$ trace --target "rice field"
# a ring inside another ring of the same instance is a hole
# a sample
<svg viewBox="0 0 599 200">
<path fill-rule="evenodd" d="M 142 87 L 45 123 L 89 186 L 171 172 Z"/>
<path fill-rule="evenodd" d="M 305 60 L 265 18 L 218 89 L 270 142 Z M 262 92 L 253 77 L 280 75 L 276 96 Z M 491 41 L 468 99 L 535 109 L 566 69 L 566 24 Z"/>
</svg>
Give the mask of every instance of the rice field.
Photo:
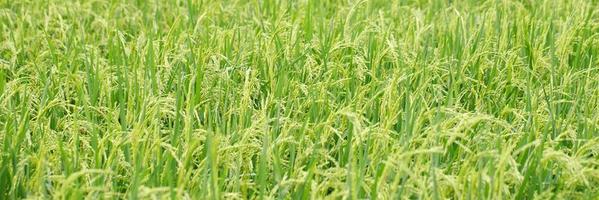
<svg viewBox="0 0 599 200">
<path fill-rule="evenodd" d="M 0 199 L 434 199 L 599 199 L 599 1 L 595 0 L 58 0 L 0 0 Z"/>
</svg>

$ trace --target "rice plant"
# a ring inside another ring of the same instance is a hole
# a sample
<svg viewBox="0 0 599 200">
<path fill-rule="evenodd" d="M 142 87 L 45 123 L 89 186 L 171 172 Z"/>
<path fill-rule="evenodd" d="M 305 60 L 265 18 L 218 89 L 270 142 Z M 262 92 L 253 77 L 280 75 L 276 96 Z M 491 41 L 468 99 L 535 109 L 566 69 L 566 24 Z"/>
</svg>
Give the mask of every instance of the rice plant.
<svg viewBox="0 0 599 200">
<path fill-rule="evenodd" d="M 599 0 L 590 0 L 0 0 L 0 199 L 485 199 L 597 199 L 599 195 Z"/>
</svg>

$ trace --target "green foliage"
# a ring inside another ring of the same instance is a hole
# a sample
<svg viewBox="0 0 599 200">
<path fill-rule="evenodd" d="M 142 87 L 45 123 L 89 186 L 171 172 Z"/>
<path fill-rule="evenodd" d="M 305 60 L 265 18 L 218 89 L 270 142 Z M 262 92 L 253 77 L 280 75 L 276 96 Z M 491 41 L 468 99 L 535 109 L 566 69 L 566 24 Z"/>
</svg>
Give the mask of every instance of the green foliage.
<svg viewBox="0 0 599 200">
<path fill-rule="evenodd" d="M 599 184 L 599 2 L 592 0 L 326 0 L 147 0 L 0 0 L 0 199 L 339 199 L 597 199 Z"/>
</svg>

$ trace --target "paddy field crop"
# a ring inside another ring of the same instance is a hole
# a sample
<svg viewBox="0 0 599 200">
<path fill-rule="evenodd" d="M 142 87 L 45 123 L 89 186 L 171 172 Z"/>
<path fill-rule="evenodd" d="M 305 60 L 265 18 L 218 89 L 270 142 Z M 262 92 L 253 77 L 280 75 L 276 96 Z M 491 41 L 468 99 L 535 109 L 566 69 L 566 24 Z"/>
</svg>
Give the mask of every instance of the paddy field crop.
<svg viewBox="0 0 599 200">
<path fill-rule="evenodd" d="M 599 195 L 599 0 L 208 0 L 0 0 L 0 199 L 434 199 L 597 199 Z"/>
</svg>

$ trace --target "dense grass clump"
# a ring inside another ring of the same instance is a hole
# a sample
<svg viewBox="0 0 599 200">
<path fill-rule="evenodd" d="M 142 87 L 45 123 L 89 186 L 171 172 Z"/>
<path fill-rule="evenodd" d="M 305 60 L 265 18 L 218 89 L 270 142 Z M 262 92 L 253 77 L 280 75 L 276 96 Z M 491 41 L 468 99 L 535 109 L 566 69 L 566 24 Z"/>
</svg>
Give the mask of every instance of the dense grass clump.
<svg viewBox="0 0 599 200">
<path fill-rule="evenodd" d="M 592 0 L 262 0 L 0 0 L 0 199 L 150 199 L 549 199 L 590 199 L 599 197 L 599 1 Z"/>
</svg>

